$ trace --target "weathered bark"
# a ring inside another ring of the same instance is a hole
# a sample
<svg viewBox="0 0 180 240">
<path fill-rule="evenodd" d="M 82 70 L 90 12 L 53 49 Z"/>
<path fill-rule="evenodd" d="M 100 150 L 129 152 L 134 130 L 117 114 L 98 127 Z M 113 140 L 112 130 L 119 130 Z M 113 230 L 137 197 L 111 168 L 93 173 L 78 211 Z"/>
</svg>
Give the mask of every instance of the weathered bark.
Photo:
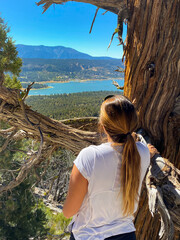
<svg viewBox="0 0 180 240">
<path fill-rule="evenodd" d="M 179 156 L 180 158 L 180 150 L 179 146 L 180 134 L 179 130 L 180 126 L 180 112 L 179 108 L 180 104 L 180 62 L 179 58 L 180 46 L 180 40 L 179 36 L 180 32 L 180 2 L 176 0 L 174 1 L 149 1 L 135 0 L 131 7 L 132 14 L 128 24 L 127 36 L 125 81 L 124 92 L 130 99 L 136 99 L 137 109 L 139 112 L 140 126 L 147 131 L 149 135 L 153 138 L 155 144 L 165 157 L 170 159 L 178 167 L 180 167 Z"/>
<path fill-rule="evenodd" d="M 128 1 L 120 0 L 81 0 L 74 0 L 76 2 L 82 2 L 92 4 L 98 7 L 112 12 L 116 14 L 118 14 L 118 12 L 126 7 L 126 2 Z M 39 5 L 44 4 L 43 9 L 44 7 L 44 12 L 53 4 L 61 4 L 72 0 L 42 0 L 37 3 L 38 7 Z"/>
<path fill-rule="evenodd" d="M 26 115 L 35 126 L 39 126 L 43 134 L 44 140 L 50 144 L 60 146 L 64 148 L 68 149 L 72 151 L 77 155 L 81 149 L 91 144 L 98 144 L 100 141 L 99 134 L 96 132 L 91 132 L 77 129 L 67 125 L 59 121 L 51 119 L 30 109 L 28 106 L 24 105 L 25 109 Z M 0 119 L 9 123 L 10 125 L 20 129 L 26 132 L 29 137 L 37 139 L 41 139 L 37 128 L 28 123 L 21 107 L 19 107 L 17 101 L 14 107 L 12 104 L 7 104 L 3 105 L 3 109 L 0 113 Z M 92 118 L 92 121 L 97 121 L 97 120 Z M 91 117 L 88 122 L 91 123 Z M 73 124 L 73 120 L 69 123 Z M 80 121 L 83 122 L 83 119 Z M 82 123 L 81 127 L 84 124 Z"/>
<path fill-rule="evenodd" d="M 126 44 L 127 44 L 125 52 L 126 60 L 124 94 L 132 100 L 136 98 L 136 105 L 139 113 L 140 127 L 146 130 L 153 140 L 153 142 L 164 157 L 168 158 L 176 167 L 180 167 L 179 156 L 180 158 L 180 150 L 179 146 L 180 138 L 180 113 L 179 109 L 180 103 L 179 99 L 180 91 L 180 62 L 179 58 L 180 46 L 180 40 L 179 36 L 180 28 L 180 6 L 179 1 L 166 1 L 162 0 L 156 1 L 147 0 L 147 1 L 136 0 L 131 2 L 130 6 L 131 10 L 131 15 L 128 22 L 128 26 Z M 136 218 L 137 238 L 142 240 L 147 239 L 158 239 L 158 234 L 159 216 L 151 217 L 148 211 L 146 196 L 143 189 L 142 197 L 140 203 L 140 207 Z M 163 200 L 166 201 L 168 197 Z"/>
<path fill-rule="evenodd" d="M 163 219 L 164 225 L 161 226 L 161 233 L 165 232 L 163 239 L 171 239 L 174 233 L 174 229 L 173 224 L 176 230 L 180 232 L 180 181 L 179 183 L 180 175 L 180 170 L 174 167 L 174 165 L 167 160 L 157 154 L 151 160 L 152 164 L 150 168 L 146 177 L 146 186 L 148 190 L 149 200 L 149 208 L 153 216 L 158 210 L 161 214 L 161 218 Z"/>
</svg>

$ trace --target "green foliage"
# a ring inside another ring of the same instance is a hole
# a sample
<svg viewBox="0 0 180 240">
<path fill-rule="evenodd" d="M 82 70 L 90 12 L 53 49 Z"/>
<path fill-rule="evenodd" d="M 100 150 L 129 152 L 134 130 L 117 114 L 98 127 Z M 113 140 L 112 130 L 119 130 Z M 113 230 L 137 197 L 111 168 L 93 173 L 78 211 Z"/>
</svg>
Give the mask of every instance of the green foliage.
<svg viewBox="0 0 180 240">
<path fill-rule="evenodd" d="M 16 48 L 13 41 L 11 37 L 8 36 L 9 30 L 9 29 L 7 26 L 7 24 L 5 24 L 3 19 L 0 16 L 0 75 L 1 75 L 5 72 L 10 72 L 14 74 L 15 75 L 19 75 L 21 66 L 22 66 L 22 60 L 17 56 L 18 54 L 16 50 Z"/>
<path fill-rule="evenodd" d="M 26 101 L 27 104 L 31 106 L 35 110 L 36 110 L 46 116 L 59 120 L 63 119 L 67 119 L 77 117 L 87 117 L 92 116 L 90 117 L 95 117 L 99 116 L 99 114 L 100 106 L 105 96 L 106 96 L 110 94 L 121 94 L 120 90 L 116 92 L 108 91 L 98 91 L 96 92 L 84 92 L 80 93 L 66 94 L 46 96 L 30 96 Z"/>
<path fill-rule="evenodd" d="M 22 87 L 21 83 L 20 82 L 17 77 L 18 76 L 13 75 L 11 78 L 9 74 L 6 74 L 5 78 L 4 85 L 5 86 L 8 88 L 21 89 Z"/>
<path fill-rule="evenodd" d="M 63 213 L 55 213 L 47 207 L 45 206 L 43 202 L 41 202 L 40 207 L 46 214 L 48 221 L 48 223 L 46 225 L 47 228 L 49 228 L 48 235 L 48 239 L 52 239 L 53 235 L 58 235 L 62 234 L 69 224 L 71 220 L 64 217 Z"/>
<path fill-rule="evenodd" d="M 14 240 L 29 240 L 30 236 L 37 240 L 38 237 L 42 237 L 47 235 L 48 228 L 45 225 L 47 220 L 46 217 L 46 213 L 39 207 L 30 190 L 31 184 L 26 180 L 17 187 L 11 192 L 7 192 L 0 197 L 1 204 L 0 221 L 0 235 L 1 239 Z"/>
<path fill-rule="evenodd" d="M 11 191 L 4 193 L 0 196 L 0 209 L 1 207 L 0 216 L 0 240 L 29 240 L 29 238 L 38 239 L 54 239 L 52 235 L 59 235 L 63 233 L 68 224 L 69 224 L 70 220 L 65 218 L 62 213 L 55 214 L 47 207 L 44 204 L 41 200 L 36 199 L 33 195 L 33 189 L 31 189 L 32 185 L 35 181 L 33 174 L 31 173 L 29 177 L 22 183 Z M 18 174 L 20 167 L 25 160 L 26 162 L 26 154 L 23 152 L 17 150 L 17 149 L 26 151 L 32 148 L 32 145 L 35 152 L 38 148 L 38 143 L 23 139 L 23 141 L 13 142 L 13 141 L 9 144 L 7 149 L 2 153 L 0 153 L 0 184 L 7 184 Z M 51 170 L 51 174 L 54 174 L 57 167 L 59 157 L 65 159 L 64 150 L 59 149 L 56 153 L 53 154 L 54 163 Z M 2 146 L 5 140 L 0 136 L 0 145 Z M 48 170 L 48 176 L 50 176 L 49 168 Z M 13 173 L 10 173 L 9 170 L 13 170 Z M 4 128 L 7 126 L 2 123 Z M 41 168 L 39 170 L 41 173 Z"/>
<path fill-rule="evenodd" d="M 0 216 L 0 239 L 5 240 L 29 240 L 30 236 L 37 240 L 37 237 L 42 237 L 47 235 L 48 228 L 45 225 L 47 220 L 45 212 L 38 206 L 38 201 L 34 197 L 31 190 L 32 184 L 34 180 L 33 176 L 31 176 L 18 186 L 11 191 L 6 192 L 0 195 L 0 209 L 1 207 Z M 26 141 L 22 144 L 21 142 L 11 142 L 8 147 L 4 152 L 0 154 L 0 182 L 4 184 L 8 184 L 13 178 L 17 176 L 21 164 L 26 155 L 22 152 L 15 152 L 19 149 L 25 149 L 29 145 Z M 5 140 L 0 137 L 0 145 L 2 146 Z"/>
</svg>

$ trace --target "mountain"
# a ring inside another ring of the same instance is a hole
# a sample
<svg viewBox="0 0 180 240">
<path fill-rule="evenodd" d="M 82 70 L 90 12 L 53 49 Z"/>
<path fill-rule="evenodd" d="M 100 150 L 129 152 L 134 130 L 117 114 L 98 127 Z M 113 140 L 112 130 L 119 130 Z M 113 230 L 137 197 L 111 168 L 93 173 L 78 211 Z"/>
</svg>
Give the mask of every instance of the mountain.
<svg viewBox="0 0 180 240">
<path fill-rule="evenodd" d="M 19 57 L 24 58 L 32 58 L 51 59 L 86 59 L 93 60 L 98 59 L 102 60 L 109 59 L 113 59 L 109 57 L 93 57 L 87 54 L 83 53 L 80 52 L 72 48 L 69 48 L 61 46 L 53 46 L 55 47 L 50 46 L 46 46 L 42 45 L 38 46 L 25 45 L 21 44 L 18 44 L 16 45 Z"/>
</svg>

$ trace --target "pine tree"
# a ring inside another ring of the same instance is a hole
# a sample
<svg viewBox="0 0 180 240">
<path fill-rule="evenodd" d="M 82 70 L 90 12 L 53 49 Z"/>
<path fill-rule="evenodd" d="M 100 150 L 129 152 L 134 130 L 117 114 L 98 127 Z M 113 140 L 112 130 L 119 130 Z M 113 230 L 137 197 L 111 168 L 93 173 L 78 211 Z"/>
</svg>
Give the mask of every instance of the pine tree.
<svg viewBox="0 0 180 240">
<path fill-rule="evenodd" d="M 13 75 L 11 78 L 9 74 L 6 74 L 5 77 L 4 86 L 8 87 L 6 88 L 10 88 L 21 89 L 22 87 L 22 86 L 16 75 Z"/>
<path fill-rule="evenodd" d="M 21 58 L 18 57 L 18 53 L 16 49 L 15 45 L 12 39 L 8 34 L 10 30 L 4 22 L 4 21 L 0 16 L 0 81 L 1 85 L 4 81 L 5 77 L 4 73 L 11 72 L 13 75 L 18 76 L 20 72 L 20 69 L 22 65 L 22 61 Z"/>
</svg>

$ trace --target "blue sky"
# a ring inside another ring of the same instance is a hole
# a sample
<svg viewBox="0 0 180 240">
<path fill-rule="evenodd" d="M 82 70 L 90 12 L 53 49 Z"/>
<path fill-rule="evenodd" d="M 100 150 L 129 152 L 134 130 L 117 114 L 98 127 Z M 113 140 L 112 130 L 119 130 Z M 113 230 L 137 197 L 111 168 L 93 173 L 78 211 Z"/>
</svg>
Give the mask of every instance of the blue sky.
<svg viewBox="0 0 180 240">
<path fill-rule="evenodd" d="M 103 10 L 99 10 L 91 35 L 89 32 L 96 9 L 96 7 L 89 4 L 78 3 L 74 2 L 68 2 L 63 5 L 56 5 L 52 6 L 42 15 L 42 7 L 35 4 L 35 0 L 0 0 L 0 13 L 2 18 L 4 18 L 11 30 L 10 34 L 13 38 L 16 44 L 38 45 L 55 46 L 61 46 L 70 47 L 93 56 L 107 56 L 121 58 L 122 54 L 122 47 L 118 46 L 118 41 L 115 36 L 111 47 L 107 50 L 111 37 L 117 25 L 117 16 L 114 14 L 109 12 L 102 16 Z M 126 31 L 124 31 L 124 39 L 125 37 Z"/>
</svg>

